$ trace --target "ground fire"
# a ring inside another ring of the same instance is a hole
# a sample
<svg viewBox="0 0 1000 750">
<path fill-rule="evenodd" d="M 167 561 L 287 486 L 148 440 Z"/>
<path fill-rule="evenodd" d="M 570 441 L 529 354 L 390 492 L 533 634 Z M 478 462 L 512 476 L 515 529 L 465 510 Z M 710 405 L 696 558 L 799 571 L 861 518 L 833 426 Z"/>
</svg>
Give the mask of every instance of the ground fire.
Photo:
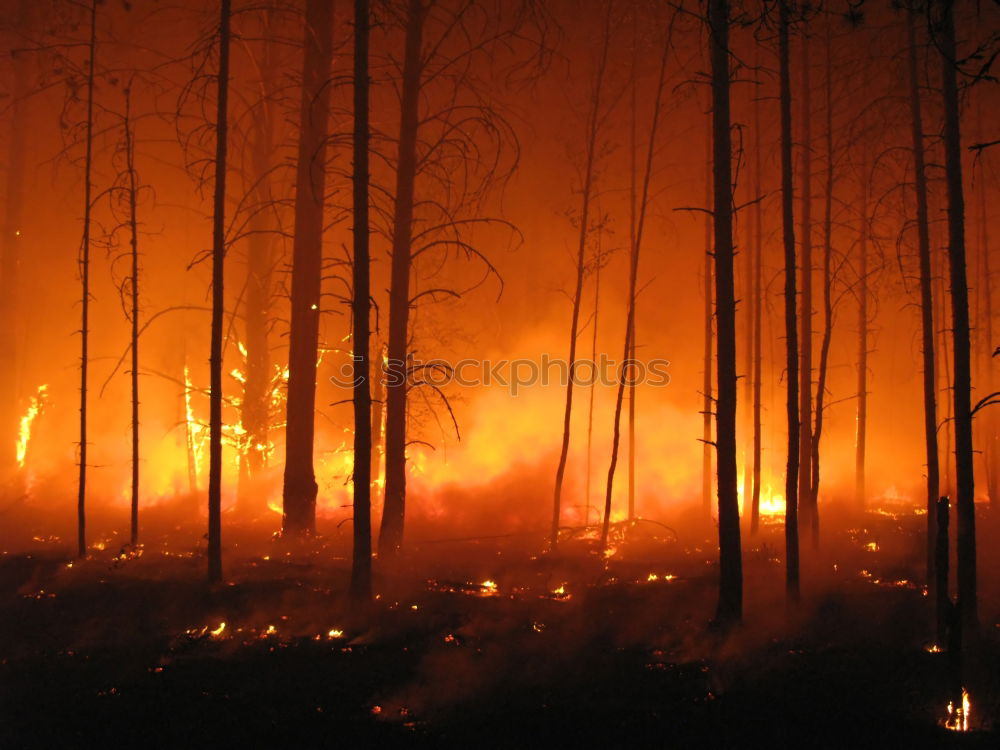
<svg viewBox="0 0 1000 750">
<path fill-rule="evenodd" d="M 774 2 L 714 0 L 3 0 L 0 44 L 0 747 L 349 746 L 998 747 L 1000 734 L 1000 342 L 996 307 L 1000 5 L 962 0 Z"/>
</svg>

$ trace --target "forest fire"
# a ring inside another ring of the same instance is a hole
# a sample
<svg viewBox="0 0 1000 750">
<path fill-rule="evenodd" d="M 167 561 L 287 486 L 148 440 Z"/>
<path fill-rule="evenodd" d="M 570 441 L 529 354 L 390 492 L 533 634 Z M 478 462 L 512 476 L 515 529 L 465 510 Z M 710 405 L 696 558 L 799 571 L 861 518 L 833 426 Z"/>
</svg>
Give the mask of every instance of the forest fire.
<svg viewBox="0 0 1000 750">
<path fill-rule="evenodd" d="M 1000 83 L 1000 4 L 933 0 L 903 3 L 596 0 L 173 0 L 7 0 L 0 25 L 0 557 L 0 746 L 170 746 L 565 746 L 793 747 L 997 747 L 1000 730 L 1000 315 L 997 309 Z"/>
</svg>

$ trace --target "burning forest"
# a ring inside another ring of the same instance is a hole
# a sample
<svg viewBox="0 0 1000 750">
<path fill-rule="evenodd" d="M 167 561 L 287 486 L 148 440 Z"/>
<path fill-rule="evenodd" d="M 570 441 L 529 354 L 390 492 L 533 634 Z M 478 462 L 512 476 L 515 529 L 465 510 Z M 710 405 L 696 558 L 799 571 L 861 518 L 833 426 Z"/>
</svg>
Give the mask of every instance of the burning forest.
<svg viewBox="0 0 1000 750">
<path fill-rule="evenodd" d="M 148 746 L 347 746 L 996 747 L 1000 739 L 1000 340 L 992 295 L 1000 173 L 1000 5 L 967 1 L 491 0 L 4 0 L 0 17 L 0 567 L 0 745 L 5 747 Z"/>
</svg>

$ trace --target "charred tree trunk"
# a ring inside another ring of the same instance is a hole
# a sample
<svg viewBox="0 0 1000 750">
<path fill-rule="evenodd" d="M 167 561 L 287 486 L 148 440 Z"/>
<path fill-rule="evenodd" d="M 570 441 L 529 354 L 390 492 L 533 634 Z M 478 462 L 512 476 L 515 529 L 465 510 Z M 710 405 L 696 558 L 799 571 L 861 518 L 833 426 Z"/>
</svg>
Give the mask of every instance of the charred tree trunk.
<svg viewBox="0 0 1000 750">
<path fill-rule="evenodd" d="M 585 509 L 585 525 L 589 527 L 589 514 L 591 509 L 592 489 L 592 450 L 594 399 L 596 390 L 596 379 L 590 384 L 588 411 L 587 450 Z M 595 278 L 594 303 L 591 358 L 591 362 L 596 362 L 597 354 L 597 346 L 599 313 L 600 287 L 602 255 L 600 241 L 598 241 L 597 260 L 595 264 Z"/>
<path fill-rule="evenodd" d="M 210 354 L 210 459 L 208 497 L 208 578 L 210 583 L 220 583 L 222 578 L 221 535 L 222 426 L 222 391 L 224 303 L 225 213 L 228 124 L 228 103 L 231 31 L 231 0 L 222 0 L 219 33 L 219 58 L 216 133 L 215 176 L 213 211 L 212 286 L 212 312 Z"/>
<path fill-rule="evenodd" d="M 702 401 L 702 498 L 703 514 L 706 519 L 710 519 L 712 502 L 712 421 L 714 413 L 713 390 L 713 326 L 714 280 L 712 268 L 713 255 L 712 238 L 712 216 L 707 213 L 705 223 L 704 308 L 703 307 L 704 335 Z M 712 199 L 712 153 L 711 126 L 706 128 L 706 167 L 705 200 L 706 206 L 710 206 Z"/>
<path fill-rule="evenodd" d="M 940 44 L 942 71 L 945 164 L 948 204 L 949 245 L 948 250 L 951 292 L 954 369 L 953 391 L 957 496 L 957 547 L 958 605 L 963 624 L 969 632 L 974 631 L 978 625 L 976 551 L 971 394 L 969 312 L 967 278 L 959 110 L 956 65 L 957 61 L 952 1 L 945 0 L 940 27 Z"/>
<path fill-rule="evenodd" d="M 330 105 L 329 81 L 332 56 L 333 9 L 330 0 L 306 0 L 302 99 L 296 187 L 291 296 L 291 312 L 286 440 L 286 459 L 283 490 L 283 532 L 292 535 L 314 534 L 317 487 L 313 466 L 317 356 L 319 332 L 327 136 Z"/>
<path fill-rule="evenodd" d="M 569 449 L 573 391 L 575 373 L 577 340 L 585 264 L 585 254 L 598 134 L 600 122 L 600 109 L 610 42 L 610 25 L 611 3 L 608 7 L 602 51 L 595 77 L 592 107 L 589 117 L 577 257 L 577 269 L 570 332 L 568 377 L 560 454 L 555 480 L 553 513 L 550 531 L 550 547 L 553 551 L 557 548 L 559 526 L 561 514 L 561 495 Z"/>
<path fill-rule="evenodd" d="M 406 489 L 406 437 L 408 377 L 407 371 L 409 330 L 411 251 L 415 182 L 417 170 L 417 153 L 418 107 L 422 73 L 421 46 L 427 8 L 422 0 L 410 0 L 408 8 L 402 81 L 401 110 L 397 164 L 392 246 L 386 400 L 385 493 L 379 540 L 379 555 L 383 558 L 393 557 L 403 543 Z"/>
<path fill-rule="evenodd" d="M 935 539 L 937 535 L 935 506 L 939 493 L 939 460 L 937 434 L 936 383 L 934 341 L 934 322 L 927 190 L 921 104 L 919 88 L 915 10 L 910 10 L 907 15 L 909 43 L 909 65 L 912 145 L 914 164 L 919 261 L 923 380 L 924 432 L 927 467 L 926 479 L 927 535 L 927 581 L 933 591 L 935 584 Z"/>
<path fill-rule="evenodd" d="M 3 225 L 0 243 L 0 336 L 0 351 L 4 352 L 6 363 L 0 370 L 0 435 L 17 435 L 19 419 L 18 410 L 20 391 L 18 376 L 20 358 L 17 345 L 17 323 L 20 252 L 20 226 L 24 191 L 22 183 L 25 171 L 25 146 L 28 122 L 28 108 L 29 80 L 22 61 L 25 55 L 12 56 L 13 72 L 13 87 L 10 104 L 10 126 Z M 17 453 L 14 439 L 0 440 L 0 482 L 17 469 Z M 28 0 L 20 0 L 16 14 L 17 27 L 27 23 Z"/>
<path fill-rule="evenodd" d="M 948 497 L 942 497 L 936 502 L 935 521 L 935 577 L 934 594 L 936 633 L 936 641 L 938 645 L 943 647 L 947 642 L 949 614 L 952 605 L 949 593 L 949 503 Z"/>
<path fill-rule="evenodd" d="M 260 103 L 253 117 L 251 153 L 253 188 L 253 213 L 249 220 L 249 235 L 247 239 L 247 281 L 244 311 L 246 356 L 244 392 L 241 407 L 241 420 L 246 433 L 244 451 L 240 458 L 239 503 L 256 510 L 256 499 L 248 499 L 248 485 L 259 473 L 266 463 L 269 429 L 271 379 L 268 333 L 270 314 L 274 243 L 271 222 L 268 218 L 273 197 L 270 172 L 273 167 L 274 141 L 274 122 L 272 98 L 275 94 L 277 69 L 272 58 L 272 43 L 267 37 L 272 27 L 275 10 L 267 9 L 265 15 L 259 69 Z"/>
<path fill-rule="evenodd" d="M 354 246 L 353 269 L 353 348 L 354 376 L 353 395 L 354 417 L 353 516 L 353 559 L 350 588 L 352 600 L 364 604 L 371 600 L 371 462 L 372 444 L 371 425 L 369 300 L 370 296 L 369 239 L 369 6 L 368 0 L 354 0 L 354 103 L 353 236 Z"/>
<path fill-rule="evenodd" d="M 781 132 L 782 213 L 785 285 L 784 289 L 787 395 L 786 406 L 788 433 L 785 496 L 786 586 L 789 599 L 798 601 L 800 592 L 799 571 L 798 491 L 799 451 L 798 372 L 798 340 L 796 314 L 796 266 L 793 205 L 791 93 L 789 62 L 789 11 L 786 0 L 779 0 L 779 60 Z"/>
<path fill-rule="evenodd" d="M 866 479 L 865 475 L 867 426 L 867 412 L 868 338 L 869 302 L 868 231 L 869 176 L 867 170 L 867 158 L 862 167 L 859 254 L 859 258 L 857 348 L 857 400 L 855 462 L 855 503 L 858 509 L 863 510 L 866 505 Z"/>
<path fill-rule="evenodd" d="M 629 394 L 628 399 L 629 408 L 628 415 L 628 520 L 633 520 L 636 516 L 636 457 L 635 453 L 636 435 L 635 424 L 636 402 L 636 378 L 632 378 L 628 383 Z M 630 347 L 629 360 L 635 363 L 636 355 L 636 323 L 633 316 L 632 326 L 630 334 Z M 633 299 L 630 304 L 635 308 L 635 300 Z"/>
<path fill-rule="evenodd" d="M 753 473 L 754 469 L 753 450 L 753 401 L 754 379 L 753 367 L 754 359 L 754 280 L 755 276 L 753 243 L 750 227 L 748 223 L 745 240 L 741 245 L 747 249 L 741 251 L 745 258 L 741 303 L 745 306 L 743 351 L 744 355 L 743 399 L 741 427 L 744 431 L 743 440 L 743 488 L 742 492 L 744 516 L 748 515 L 748 509 L 753 490 Z M 757 187 L 750 184 L 750 191 Z"/>
<path fill-rule="evenodd" d="M 378 502 L 381 472 L 381 459 L 383 440 L 384 390 L 384 376 L 383 363 L 384 349 L 378 334 L 378 326 L 371 335 L 370 357 L 369 366 L 371 389 L 371 455 L 370 468 L 372 487 L 372 496 L 373 502 Z"/>
<path fill-rule="evenodd" d="M 130 270 L 129 289 L 130 293 L 131 351 L 130 385 L 131 389 L 131 487 L 130 543 L 133 547 L 137 544 L 139 528 L 139 471 L 140 449 L 139 422 L 139 273 L 137 219 L 137 193 L 138 189 L 135 165 L 134 132 L 130 114 L 130 90 L 126 89 L 125 101 L 124 131 L 125 141 L 126 170 L 128 177 L 129 226 L 130 234 Z"/>
<path fill-rule="evenodd" d="M 818 500 L 820 481 L 820 448 L 823 426 L 825 395 L 834 319 L 832 292 L 833 279 L 832 266 L 832 226 L 833 222 L 832 209 L 835 178 L 833 132 L 832 86 L 833 70 L 831 32 L 827 24 L 825 52 L 825 110 L 826 120 L 825 147 L 827 159 L 824 192 L 822 289 L 823 293 L 823 327 L 818 368 L 815 410 L 814 431 L 810 444 L 811 455 L 810 498 L 811 515 L 809 529 L 814 550 L 819 544 L 819 517 Z"/>
<path fill-rule="evenodd" d="M 716 620 L 723 624 L 738 622 L 742 619 L 742 569 L 738 495 L 736 432 L 736 366 L 734 264 L 732 225 L 733 202 L 732 198 L 729 45 L 729 0 L 711 0 L 709 7 L 711 47 L 713 130 L 713 213 L 715 242 L 714 246 L 718 368 L 716 414 L 717 471 L 719 514 L 720 586 Z"/>
<path fill-rule="evenodd" d="M 759 97 L 755 97 L 753 106 L 754 124 L 754 195 L 756 199 L 753 210 L 754 220 L 754 233 L 753 259 L 754 271 L 752 299 L 753 311 L 753 379 L 752 406 L 753 453 L 752 455 L 753 475 L 750 528 L 751 535 L 755 535 L 759 528 L 762 443 L 761 414 L 762 339 L 763 279 L 763 220 L 762 201 L 761 126 Z"/>
<path fill-rule="evenodd" d="M 801 329 L 799 405 L 800 414 L 798 498 L 801 505 L 802 521 L 809 533 L 814 544 L 819 535 L 813 530 L 815 511 L 812 502 L 811 464 L 812 460 L 812 322 L 813 314 L 812 291 L 812 222 L 811 218 L 812 198 L 812 153 L 810 47 L 807 29 L 803 29 L 801 45 L 802 87 L 802 118 L 803 138 L 801 168 L 802 193 L 801 198 L 801 267 L 802 289 L 800 301 L 800 321 Z"/>
<path fill-rule="evenodd" d="M 627 379 L 631 378 L 631 387 L 634 388 L 635 372 L 630 376 L 628 363 L 633 349 L 633 341 L 638 267 L 649 193 L 649 189 L 659 121 L 663 87 L 668 57 L 672 47 L 669 32 L 668 37 L 664 42 L 649 134 L 649 144 L 646 154 L 638 213 L 630 261 L 627 320 L 624 339 L 623 360 L 619 374 L 614 417 L 611 460 L 607 478 L 601 544 L 601 550 L 606 549 L 609 531 L 613 488 L 620 440 L 620 419 Z M 630 521 L 633 510 L 630 503 Z"/>
<path fill-rule="evenodd" d="M 979 332 L 983 340 L 977 349 L 983 361 L 977 377 L 981 380 L 979 391 L 985 395 L 995 392 L 993 372 L 994 363 L 993 354 L 995 350 L 993 330 L 992 279 L 990 253 L 989 224 L 985 169 L 982 169 L 979 182 L 980 220 L 980 256 L 982 260 L 981 270 L 980 297 L 982 304 L 982 322 Z M 1000 446 L 998 442 L 996 409 L 988 408 L 980 417 L 984 472 L 991 513 L 1000 508 Z M 979 131 L 983 132 L 982 100 L 978 107 Z"/>
<path fill-rule="evenodd" d="M 79 452 L 79 464 L 77 509 L 78 531 L 77 537 L 78 557 L 86 557 L 86 503 L 88 380 L 89 354 L 90 259 L 92 195 L 94 101 L 97 1 L 93 0 L 90 9 L 90 31 L 87 88 L 87 105 L 84 206 L 83 234 L 80 261 L 80 269 L 82 288 L 81 303 L 81 330 Z"/>
</svg>

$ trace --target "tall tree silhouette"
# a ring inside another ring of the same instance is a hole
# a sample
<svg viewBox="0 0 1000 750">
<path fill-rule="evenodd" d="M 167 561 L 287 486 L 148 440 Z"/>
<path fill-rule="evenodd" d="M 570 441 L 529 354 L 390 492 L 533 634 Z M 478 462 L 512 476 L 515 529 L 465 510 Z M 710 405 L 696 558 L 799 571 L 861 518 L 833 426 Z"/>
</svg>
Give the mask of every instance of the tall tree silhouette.
<svg viewBox="0 0 1000 750">
<path fill-rule="evenodd" d="M 368 602 L 371 598 L 371 460 L 372 445 L 371 421 L 369 300 L 370 296 L 369 259 L 369 0 L 354 0 L 354 39 L 353 230 L 354 249 L 353 258 L 353 396 L 354 420 L 353 505 L 353 559 L 351 579 L 351 595 L 355 602 Z"/>
<path fill-rule="evenodd" d="M 920 95 L 916 24 L 917 9 L 911 7 L 907 12 L 909 90 L 910 100 L 911 128 L 918 242 L 923 385 L 924 433 L 926 460 L 927 556 L 926 560 L 928 585 L 933 588 L 935 581 L 937 503 L 939 494 L 939 457 L 938 453 L 933 299 L 932 294 L 932 277 L 927 188 L 921 99 Z M 932 590 L 931 601 L 936 601 Z"/>
<path fill-rule="evenodd" d="M 318 489 L 313 464 L 315 418 L 316 375 L 321 296 L 322 252 L 330 90 L 329 81 L 332 57 L 333 6 L 331 0 L 306 0 L 300 129 L 296 178 L 293 252 L 291 290 L 291 321 L 289 339 L 289 366 L 285 462 L 283 492 L 283 531 L 291 535 L 312 535 L 315 531 L 315 510 Z"/>
<path fill-rule="evenodd" d="M 719 597 L 716 618 L 720 624 L 731 624 L 742 619 L 742 567 L 738 496 L 736 429 L 737 386 L 735 325 L 736 307 L 734 284 L 733 197 L 731 161 L 729 38 L 729 0 L 710 0 L 708 21 L 710 29 L 711 51 L 713 131 L 713 207 L 717 348 L 716 444 L 719 522 L 720 572 Z"/>
<path fill-rule="evenodd" d="M 791 95 L 789 49 L 790 13 L 787 0 L 779 0 L 779 57 L 781 144 L 781 179 L 784 262 L 784 292 L 787 390 L 786 409 L 788 433 L 785 493 L 786 588 L 789 597 L 793 602 L 799 599 L 798 475 L 799 463 L 798 361 L 799 357 L 796 312 L 796 260 L 794 232 Z"/>
<path fill-rule="evenodd" d="M 221 527 L 222 439 L 222 391 L 224 304 L 224 275 L 226 243 L 225 207 L 228 134 L 228 113 L 231 25 L 231 0 L 221 0 L 220 6 L 218 88 L 216 114 L 216 145 L 214 171 L 212 270 L 212 311 L 210 357 L 209 474 L 208 497 L 208 578 L 210 583 L 220 583 L 222 578 Z"/>
<path fill-rule="evenodd" d="M 951 294 L 953 361 L 954 372 L 953 389 L 957 498 L 956 504 L 958 605 L 964 626 L 971 631 L 978 626 L 976 545 L 971 395 L 970 329 L 965 237 L 965 205 L 962 179 L 961 138 L 957 75 L 957 59 L 953 5 L 952 0 L 943 0 L 940 6 L 941 17 L 937 29 L 941 65 L 946 185 L 948 198 L 948 251 Z"/>
<path fill-rule="evenodd" d="M 90 26 L 88 51 L 86 143 L 85 148 L 85 172 L 83 233 L 80 255 L 81 301 L 81 337 L 78 482 L 77 513 L 77 555 L 82 558 L 86 556 L 86 509 L 88 400 L 90 287 L 90 262 L 92 214 L 94 115 L 94 98 L 97 15 L 98 0 L 92 0 L 90 7 Z"/>
<path fill-rule="evenodd" d="M 427 8 L 424 0 L 408 0 L 401 93 L 400 123 L 396 169 L 396 188 L 394 201 L 388 347 L 386 368 L 386 455 L 384 504 L 379 541 L 379 556 L 392 557 L 403 543 L 406 491 L 406 443 L 407 393 L 410 379 L 408 371 L 408 338 L 410 306 L 410 285 L 415 184 L 417 172 L 417 142 L 419 119 L 418 107 L 423 65 L 421 51 Z"/>
<path fill-rule="evenodd" d="M 812 290 L 813 286 L 812 239 L 812 120 L 810 61 L 810 42 L 807 24 L 804 19 L 801 36 L 802 128 L 801 181 L 801 234 L 800 238 L 801 254 L 801 288 L 799 321 L 801 326 L 800 351 L 799 417 L 801 425 L 799 435 L 799 459 L 798 492 L 802 522 L 810 532 L 817 522 L 811 494 L 812 430 L 812 386 L 813 354 L 812 335 L 813 313 Z M 817 534 L 811 533 L 810 538 L 815 539 Z"/>
</svg>

